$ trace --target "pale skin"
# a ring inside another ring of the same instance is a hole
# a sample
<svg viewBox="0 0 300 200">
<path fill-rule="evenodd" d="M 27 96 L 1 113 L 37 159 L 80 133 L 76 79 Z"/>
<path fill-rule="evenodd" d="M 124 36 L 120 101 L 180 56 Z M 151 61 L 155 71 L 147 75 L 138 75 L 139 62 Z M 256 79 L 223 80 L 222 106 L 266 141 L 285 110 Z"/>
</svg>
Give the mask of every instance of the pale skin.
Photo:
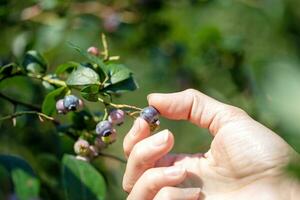
<svg viewBox="0 0 300 200">
<path fill-rule="evenodd" d="M 168 130 L 163 130 L 153 135 L 150 134 L 149 125 L 143 119 L 139 118 L 134 122 L 133 126 L 124 139 L 123 147 L 128 160 L 123 180 L 123 188 L 128 194 L 127 200 L 195 200 L 199 199 L 212 200 L 286 200 L 297 200 L 300 195 L 300 183 L 287 176 L 283 169 L 291 158 L 299 156 L 283 139 L 266 127 L 254 120 L 241 109 L 220 102 L 207 96 L 200 92 L 192 89 L 188 89 L 182 92 L 166 94 L 152 94 L 148 96 L 149 105 L 153 106 L 160 112 L 161 116 L 174 120 L 187 120 L 202 128 L 207 128 L 214 138 L 208 152 L 191 155 L 187 154 L 169 154 L 174 144 L 173 134 Z M 188 137 L 188 133 L 182 133 Z"/>
</svg>

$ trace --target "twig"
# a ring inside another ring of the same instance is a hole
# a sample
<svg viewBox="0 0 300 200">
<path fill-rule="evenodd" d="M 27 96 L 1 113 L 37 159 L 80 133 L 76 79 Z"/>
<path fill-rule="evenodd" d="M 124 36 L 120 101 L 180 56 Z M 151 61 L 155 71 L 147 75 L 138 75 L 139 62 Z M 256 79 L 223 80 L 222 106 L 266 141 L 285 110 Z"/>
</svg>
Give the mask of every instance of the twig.
<svg viewBox="0 0 300 200">
<path fill-rule="evenodd" d="M 98 156 L 100 156 L 110 158 L 118 161 L 125 164 L 127 163 L 127 161 L 123 159 L 118 157 L 118 156 L 113 155 L 104 153 L 99 153 Z"/>
<path fill-rule="evenodd" d="M 55 118 L 49 116 L 43 113 L 35 111 L 19 111 L 21 112 L 16 112 L 14 113 L 0 118 L 0 121 L 11 119 L 24 115 L 29 114 L 34 115 L 38 115 L 38 116 L 49 120 L 54 122 L 56 124 L 60 123 L 56 121 Z"/>
<path fill-rule="evenodd" d="M 0 98 L 2 98 L 12 103 L 13 104 L 23 105 L 23 106 L 27 107 L 36 111 L 41 111 L 41 108 L 35 105 L 30 104 L 28 103 L 22 102 L 18 100 L 16 100 L 7 96 L 2 93 L 0 93 Z"/>
</svg>

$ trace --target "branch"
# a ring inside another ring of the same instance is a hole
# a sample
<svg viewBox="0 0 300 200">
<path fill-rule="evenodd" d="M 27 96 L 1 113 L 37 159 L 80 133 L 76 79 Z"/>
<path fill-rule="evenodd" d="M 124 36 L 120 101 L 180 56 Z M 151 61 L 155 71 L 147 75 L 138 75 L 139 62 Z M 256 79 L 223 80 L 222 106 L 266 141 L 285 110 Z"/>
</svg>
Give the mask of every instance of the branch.
<svg viewBox="0 0 300 200">
<path fill-rule="evenodd" d="M 100 152 L 98 155 L 99 156 L 110 158 L 125 164 L 127 163 L 127 161 L 117 156 L 109 154 L 103 153 Z"/>
<path fill-rule="evenodd" d="M 41 111 L 41 108 L 35 105 L 34 105 L 27 103 L 19 101 L 7 96 L 2 93 L 0 93 L 0 98 L 2 98 L 10 102 L 11 102 L 11 103 L 16 105 L 17 104 L 22 105 L 36 111 Z"/>
<path fill-rule="evenodd" d="M 29 114 L 33 115 L 37 115 L 40 118 L 44 118 L 51 121 L 58 126 L 59 122 L 55 120 L 55 118 L 49 116 L 43 113 L 35 111 L 19 111 L 21 112 L 16 112 L 14 113 L 0 118 L 0 121 L 11 119 L 24 115 Z"/>
</svg>

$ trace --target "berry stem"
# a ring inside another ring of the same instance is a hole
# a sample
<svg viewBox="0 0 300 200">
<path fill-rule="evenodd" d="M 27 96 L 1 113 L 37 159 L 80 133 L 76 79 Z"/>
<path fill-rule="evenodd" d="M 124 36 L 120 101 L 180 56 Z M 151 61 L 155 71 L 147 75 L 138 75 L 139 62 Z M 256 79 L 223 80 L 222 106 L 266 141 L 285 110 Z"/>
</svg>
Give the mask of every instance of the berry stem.
<svg viewBox="0 0 300 200">
<path fill-rule="evenodd" d="M 99 97 L 98 100 L 98 101 L 103 103 L 103 104 L 111 106 L 115 108 L 123 109 L 125 108 L 134 110 L 139 111 L 143 110 L 142 109 L 138 107 L 130 105 L 124 104 L 116 104 L 109 102 L 107 102 L 103 99 Z"/>
</svg>

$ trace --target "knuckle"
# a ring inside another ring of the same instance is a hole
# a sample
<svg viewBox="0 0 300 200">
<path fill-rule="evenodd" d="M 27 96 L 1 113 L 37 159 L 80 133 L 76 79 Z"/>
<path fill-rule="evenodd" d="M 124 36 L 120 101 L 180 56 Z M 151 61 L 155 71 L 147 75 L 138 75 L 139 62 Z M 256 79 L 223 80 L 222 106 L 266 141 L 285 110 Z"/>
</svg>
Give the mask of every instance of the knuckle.
<svg viewBox="0 0 300 200">
<path fill-rule="evenodd" d="M 247 115 L 247 113 L 242 109 L 241 108 L 229 105 L 227 105 L 225 109 L 228 114 L 232 116 L 238 116 Z"/>
<path fill-rule="evenodd" d="M 198 91 L 192 88 L 190 88 L 183 91 L 189 95 L 189 96 L 193 96 L 197 94 L 198 92 Z"/>
</svg>

